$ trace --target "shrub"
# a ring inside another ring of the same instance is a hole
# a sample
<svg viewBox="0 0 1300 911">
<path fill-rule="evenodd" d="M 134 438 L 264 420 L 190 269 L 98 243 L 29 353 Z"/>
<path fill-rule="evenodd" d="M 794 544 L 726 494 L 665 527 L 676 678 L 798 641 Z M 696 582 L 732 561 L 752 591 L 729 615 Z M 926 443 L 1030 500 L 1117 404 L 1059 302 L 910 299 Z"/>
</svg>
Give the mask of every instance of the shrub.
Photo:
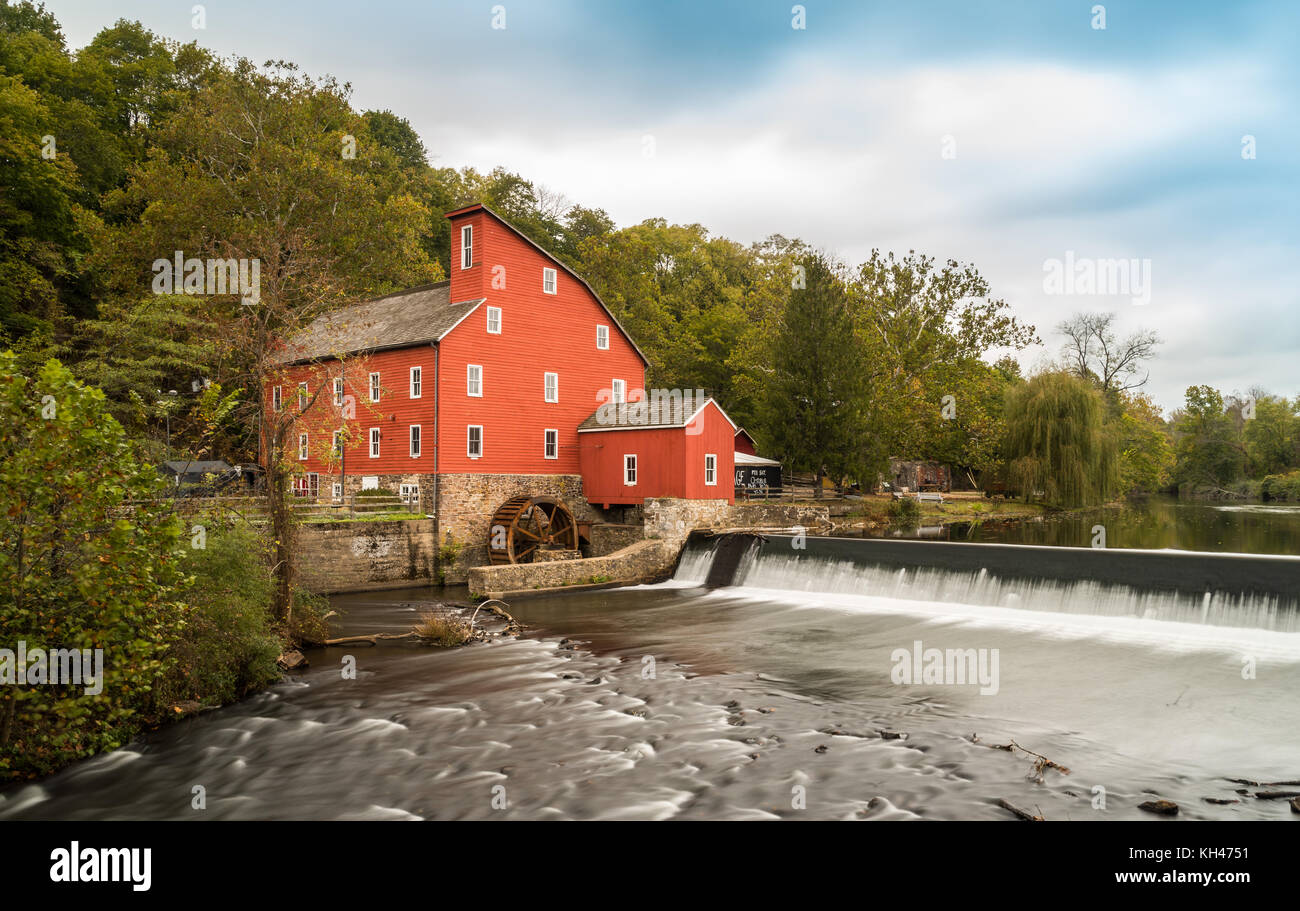
<svg viewBox="0 0 1300 911">
<path fill-rule="evenodd" d="M 891 519 L 903 522 L 914 522 L 918 520 L 921 514 L 920 502 L 911 496 L 889 502 L 887 513 Z"/>
<path fill-rule="evenodd" d="M 185 565 L 196 581 L 186 597 L 186 621 L 179 637 L 167 650 L 170 667 L 155 691 L 153 711 L 161 716 L 173 704 L 187 699 L 215 705 L 233 701 L 280 678 L 276 662 L 281 649 L 271 612 L 274 582 L 269 571 L 269 548 L 265 535 L 244 523 L 206 528 L 206 546 L 188 551 Z"/>
<path fill-rule="evenodd" d="M 473 631 L 471 625 L 444 607 L 422 614 L 420 621 L 413 629 L 419 637 L 441 647 L 453 647 L 461 645 L 468 641 Z"/>
<path fill-rule="evenodd" d="M 1268 475 L 1262 481 L 1260 485 L 1260 494 L 1264 500 L 1274 500 L 1293 501 L 1300 500 L 1300 470 L 1294 470 L 1285 473 Z"/>
<path fill-rule="evenodd" d="M 187 585 L 180 521 L 149 502 L 160 495 L 162 483 L 155 470 L 138 460 L 100 390 L 80 385 L 58 361 L 47 362 L 32 380 L 18 373 L 13 353 L 0 353 L 0 522 L 0 646 L 15 650 L 20 641 L 30 649 L 102 649 L 103 671 L 98 686 L 30 684 L 0 686 L 0 777 L 35 777 L 81 757 L 120 746 L 136 731 L 151 688 L 166 669 L 164 653 L 179 634 L 186 612 L 180 599 Z M 1 661 L 6 677 L 15 669 Z"/>
<path fill-rule="evenodd" d="M 360 498 L 394 498 L 399 495 L 390 490 L 385 488 L 372 488 L 360 491 L 355 495 Z"/>
</svg>

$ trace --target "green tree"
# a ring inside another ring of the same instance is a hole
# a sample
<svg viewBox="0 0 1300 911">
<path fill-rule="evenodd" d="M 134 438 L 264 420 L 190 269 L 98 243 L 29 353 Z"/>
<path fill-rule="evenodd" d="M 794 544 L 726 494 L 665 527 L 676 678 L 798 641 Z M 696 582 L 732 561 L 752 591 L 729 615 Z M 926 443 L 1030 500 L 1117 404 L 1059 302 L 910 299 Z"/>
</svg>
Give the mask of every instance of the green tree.
<svg viewBox="0 0 1300 911">
<path fill-rule="evenodd" d="M 793 470 L 814 472 L 819 496 L 823 477 L 839 481 L 847 477 L 862 478 L 866 473 L 870 459 L 865 430 L 865 364 L 853 333 L 855 319 L 851 297 L 842 268 L 823 255 L 810 255 L 802 261 L 803 272 L 791 288 L 774 340 L 773 372 L 767 386 L 763 412 L 763 435 L 775 456 Z"/>
<path fill-rule="evenodd" d="M 1204 487 L 1220 489 L 1241 477 L 1244 469 L 1245 457 L 1232 417 L 1227 413 L 1223 396 L 1218 390 L 1206 385 L 1196 385 L 1186 389 L 1184 407 L 1173 415 L 1176 461 L 1173 478 L 1180 486 L 1189 488 Z"/>
<path fill-rule="evenodd" d="M 1071 508 L 1104 503 L 1117 492 L 1119 480 L 1116 442 L 1105 425 L 1105 407 L 1099 391 L 1089 382 L 1064 372 L 1041 373 L 1022 385 L 1012 386 L 1007 394 L 1005 455 L 1010 483 L 1020 490 L 1025 501 L 1040 499 L 1052 506 Z"/>
<path fill-rule="evenodd" d="M 160 491 L 156 472 L 137 461 L 120 425 L 108 412 L 102 391 L 78 384 L 68 370 L 54 360 L 46 364 L 32 380 L 20 374 L 12 353 L 0 355 L 0 501 L 0 640 L 8 649 L 23 641 L 28 649 L 103 649 L 102 689 L 96 694 L 79 685 L 17 685 L 0 687 L 0 775 L 29 776 L 46 772 L 72 759 L 121 745 L 134 731 L 142 698 L 164 671 L 163 653 L 182 627 L 183 610 L 180 598 L 185 584 L 179 522 L 146 503 Z"/>
<path fill-rule="evenodd" d="M 1158 407 L 1145 394 L 1116 390 L 1115 395 L 1121 411 L 1113 423 L 1119 446 L 1119 458 L 1120 490 L 1125 493 L 1152 493 L 1166 488 L 1171 480 L 1175 457 L 1167 427 Z"/>
<path fill-rule="evenodd" d="M 1295 402 L 1259 391 L 1253 398 L 1253 415 L 1243 419 L 1243 436 L 1247 460 L 1246 469 L 1249 476 L 1255 478 L 1292 469 L 1300 464 L 1300 401 Z"/>
</svg>

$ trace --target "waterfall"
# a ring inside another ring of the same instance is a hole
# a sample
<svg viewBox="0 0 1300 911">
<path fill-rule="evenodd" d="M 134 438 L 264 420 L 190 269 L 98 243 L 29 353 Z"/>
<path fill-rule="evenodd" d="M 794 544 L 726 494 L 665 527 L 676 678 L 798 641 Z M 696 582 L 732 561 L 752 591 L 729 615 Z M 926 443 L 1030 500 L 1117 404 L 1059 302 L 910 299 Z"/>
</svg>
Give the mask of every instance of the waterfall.
<svg viewBox="0 0 1300 911">
<path fill-rule="evenodd" d="M 789 538 L 776 537 L 749 546 L 729 583 L 742 589 L 849 596 L 917 604 L 985 607 L 1048 613 L 1110 617 L 1300 633 L 1300 615 L 1295 595 L 1300 594 L 1300 561 L 1294 558 L 1136 551 L 1099 553 L 1088 549 L 807 538 L 807 548 L 796 549 Z M 675 577 L 681 582 L 705 582 L 721 539 L 689 542 Z"/>
</svg>

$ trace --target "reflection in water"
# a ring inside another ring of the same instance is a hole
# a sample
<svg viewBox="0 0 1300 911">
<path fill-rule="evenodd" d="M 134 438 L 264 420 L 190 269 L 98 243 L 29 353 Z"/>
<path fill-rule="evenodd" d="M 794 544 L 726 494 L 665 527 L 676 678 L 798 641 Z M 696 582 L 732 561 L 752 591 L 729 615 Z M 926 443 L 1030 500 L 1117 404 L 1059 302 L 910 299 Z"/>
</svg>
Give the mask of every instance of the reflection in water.
<svg viewBox="0 0 1300 911">
<path fill-rule="evenodd" d="M 897 529 L 871 532 L 857 529 L 844 533 L 856 536 L 892 536 L 938 538 L 946 540 L 1079 547 L 1093 546 L 1094 526 L 1102 525 L 1106 532 L 1106 546 L 1116 548 L 1165 549 L 1272 554 L 1300 554 L 1300 505 L 1194 503 L 1165 498 L 1153 498 L 1122 507 L 1110 507 L 1033 520 L 992 520 L 915 528 L 899 534 Z"/>
</svg>

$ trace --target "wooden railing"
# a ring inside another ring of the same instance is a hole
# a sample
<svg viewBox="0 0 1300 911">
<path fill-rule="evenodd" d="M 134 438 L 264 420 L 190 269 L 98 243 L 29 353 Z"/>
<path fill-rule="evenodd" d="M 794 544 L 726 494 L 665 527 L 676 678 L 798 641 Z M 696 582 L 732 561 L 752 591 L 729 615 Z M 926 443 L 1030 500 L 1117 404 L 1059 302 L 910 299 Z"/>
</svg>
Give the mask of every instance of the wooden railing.
<svg viewBox="0 0 1300 911">
<path fill-rule="evenodd" d="M 290 496 L 289 505 L 298 519 L 307 520 L 319 518 L 352 519 L 373 515 L 394 514 L 423 515 L 423 505 L 421 496 L 387 496 L 383 497 L 351 495 L 338 500 L 330 498 L 301 496 Z M 264 496 L 215 496 L 211 497 L 183 497 L 174 499 L 148 501 L 152 504 L 167 503 L 184 515 L 215 511 L 226 512 L 252 522 L 264 522 L 268 520 L 269 506 Z M 138 504 L 127 504 L 127 509 Z"/>
</svg>

